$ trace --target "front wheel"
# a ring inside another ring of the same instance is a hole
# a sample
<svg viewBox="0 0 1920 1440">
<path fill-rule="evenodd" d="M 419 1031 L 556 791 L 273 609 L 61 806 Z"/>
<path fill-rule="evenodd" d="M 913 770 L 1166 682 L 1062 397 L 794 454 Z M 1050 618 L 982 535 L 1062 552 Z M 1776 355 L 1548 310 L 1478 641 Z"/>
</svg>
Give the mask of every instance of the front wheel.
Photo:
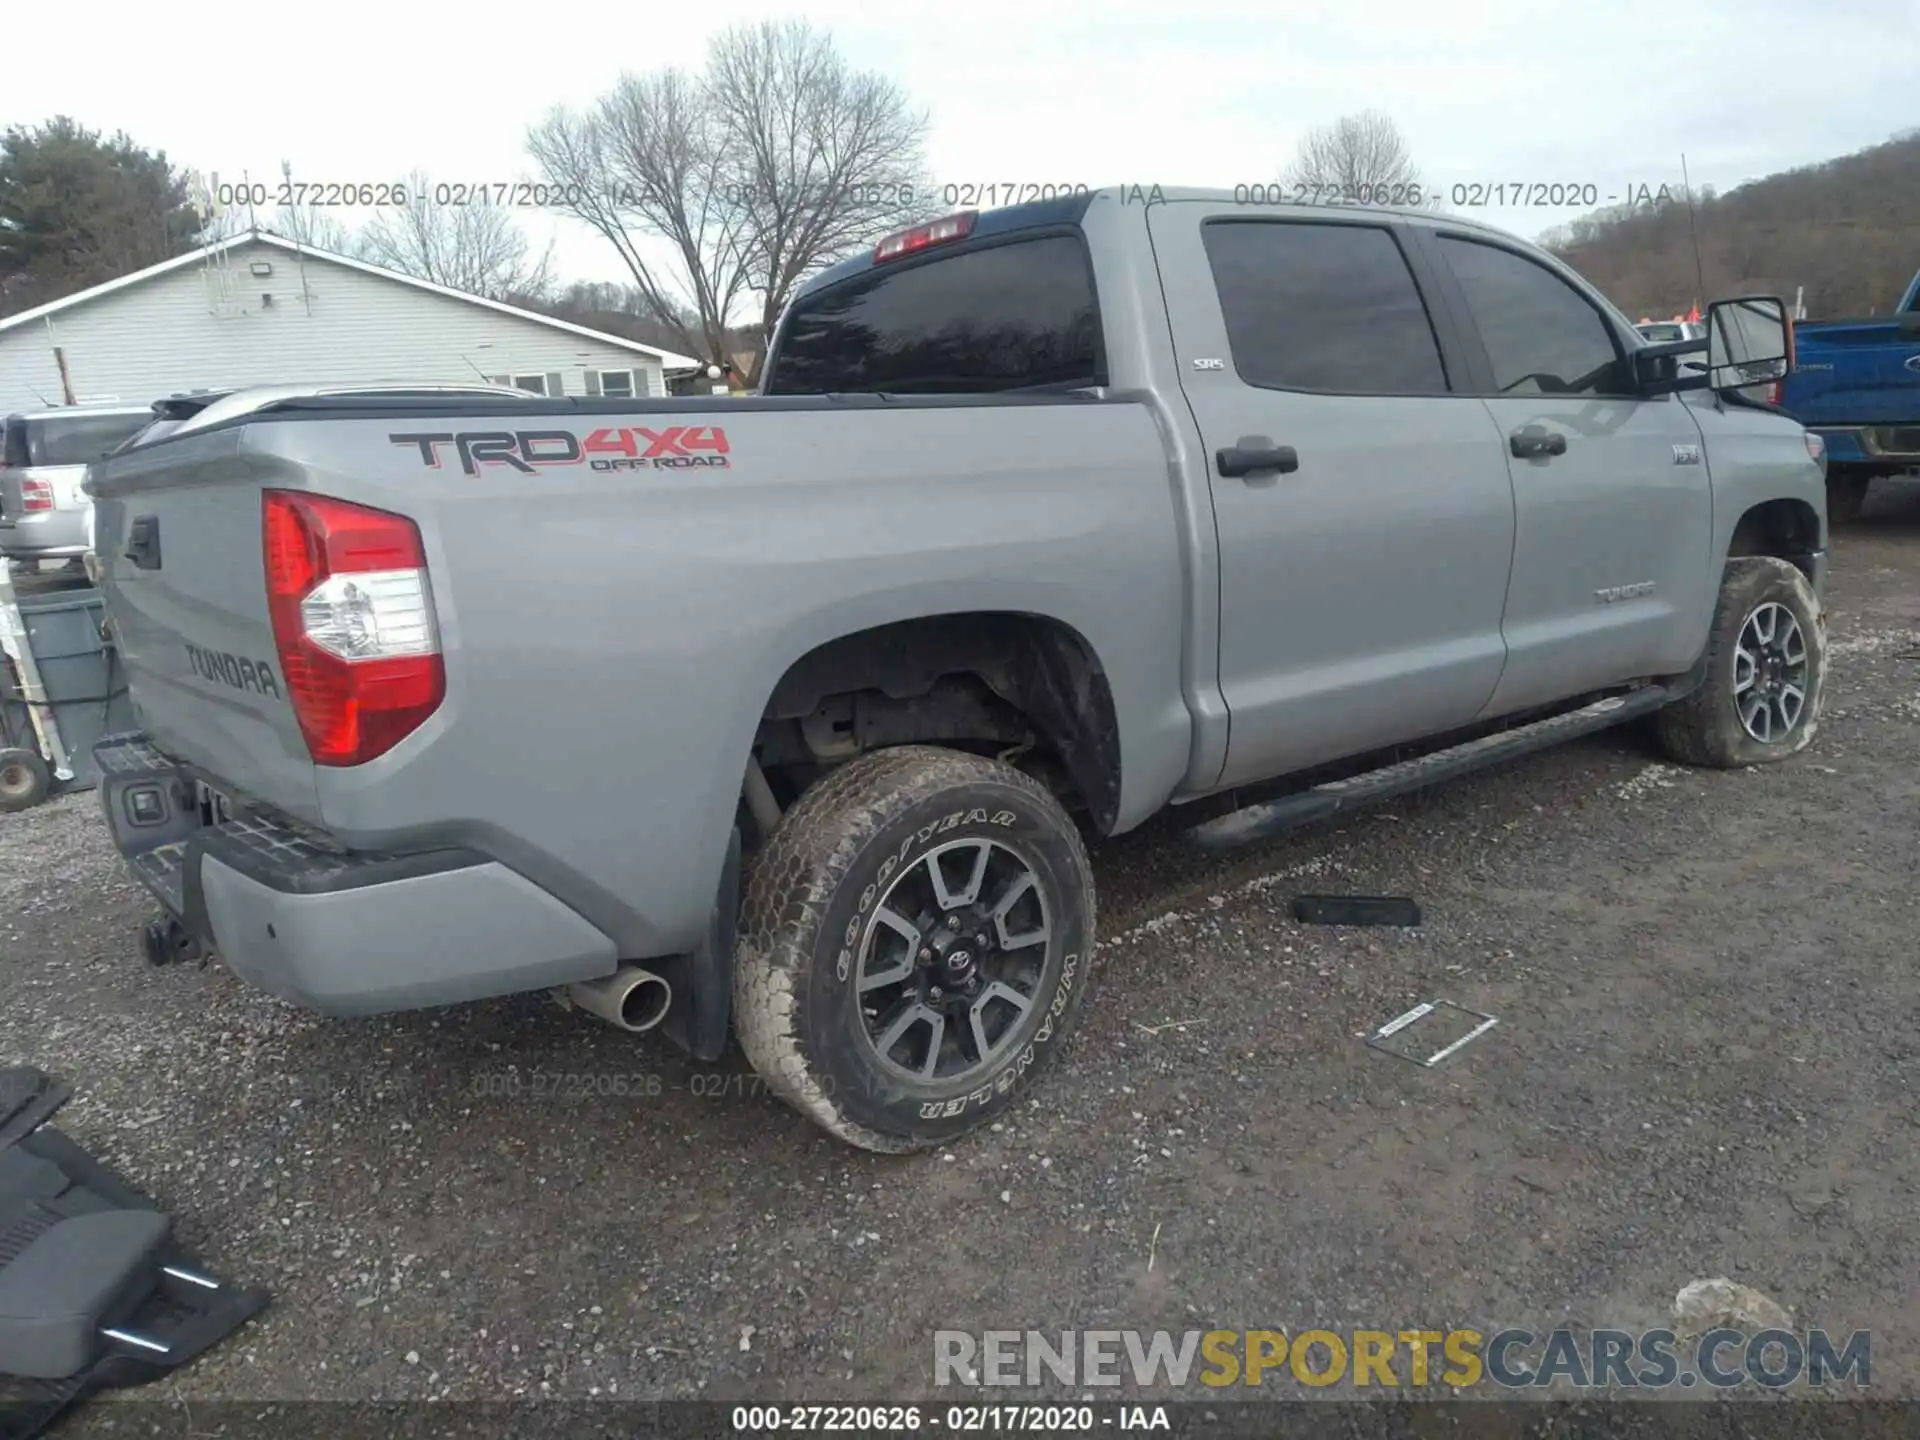
<svg viewBox="0 0 1920 1440">
<path fill-rule="evenodd" d="M 1007 764 L 945 749 L 904 745 L 851 760 L 807 791 L 782 820 L 755 864 L 745 903 L 735 975 L 735 1026 L 744 1051 L 774 1093 L 839 1137 L 864 1149 L 897 1153 L 933 1145 L 972 1130 L 1002 1111 L 1058 1050 L 1076 1021 L 1087 991 L 1095 917 L 1092 870 L 1075 824 L 1043 785 Z"/>
<path fill-rule="evenodd" d="M 1773 557 L 1744 557 L 1728 561 L 1709 639 L 1706 677 L 1691 695 L 1655 715 L 1655 733 L 1669 756 L 1682 763 L 1723 768 L 1778 761 L 1805 749 L 1816 733 L 1824 697 L 1826 620 L 1806 575 L 1790 563 Z"/>
</svg>

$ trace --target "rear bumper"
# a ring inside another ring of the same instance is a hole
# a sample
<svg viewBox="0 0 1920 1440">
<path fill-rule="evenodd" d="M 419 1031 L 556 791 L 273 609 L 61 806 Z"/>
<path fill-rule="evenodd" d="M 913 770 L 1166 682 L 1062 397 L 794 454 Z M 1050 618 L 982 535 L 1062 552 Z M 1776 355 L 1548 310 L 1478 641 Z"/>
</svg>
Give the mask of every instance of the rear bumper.
<svg viewBox="0 0 1920 1440">
<path fill-rule="evenodd" d="M 348 851 L 279 817 L 254 814 L 213 822 L 198 809 L 193 774 L 138 734 L 109 736 L 94 747 L 101 803 L 115 842 L 137 876 L 175 918 L 244 979 L 268 992 L 326 1014 L 356 1015 L 445 1005 L 596 978 L 616 968 L 616 947 L 602 932 L 525 877 L 481 853 L 463 849 L 384 854 Z"/>
<path fill-rule="evenodd" d="M 82 509 L 42 511 L 0 517 L 0 552 L 12 557 L 27 559 L 76 558 L 89 551 L 88 522 L 90 506 Z"/>
<path fill-rule="evenodd" d="M 1811 425 L 1806 428 L 1821 436 L 1826 445 L 1829 464 L 1872 465 L 1892 472 L 1920 466 L 1920 424 L 1897 425 L 1847 425 L 1833 426 Z"/>
</svg>

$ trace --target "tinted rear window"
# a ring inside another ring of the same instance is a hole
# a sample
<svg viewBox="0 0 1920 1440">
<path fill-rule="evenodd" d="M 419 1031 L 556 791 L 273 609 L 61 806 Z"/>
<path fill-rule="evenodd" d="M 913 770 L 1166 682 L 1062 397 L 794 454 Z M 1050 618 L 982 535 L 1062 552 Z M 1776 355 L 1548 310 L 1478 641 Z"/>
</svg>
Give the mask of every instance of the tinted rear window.
<svg viewBox="0 0 1920 1440">
<path fill-rule="evenodd" d="M 164 438 L 186 422 L 183 418 L 163 417 L 151 419 L 120 443 L 111 453 L 117 455 Z"/>
<path fill-rule="evenodd" d="M 1202 234 L 1219 297 L 1235 367 L 1244 382 L 1257 387 L 1353 394 L 1418 395 L 1446 393 L 1448 383 L 1438 343 L 1419 289 L 1393 235 L 1383 228 L 1339 224 L 1258 221 L 1208 222 Z"/>
<path fill-rule="evenodd" d="M 143 428 L 152 418 L 148 412 L 130 414 L 84 415 L 32 418 L 25 421 L 27 464 L 34 466 L 87 465 L 104 458 L 124 441 Z"/>
<path fill-rule="evenodd" d="M 1079 236 L 1057 235 L 997 245 L 906 266 L 884 265 L 798 302 L 781 337 L 765 394 L 874 393 L 991 393 L 1046 386 L 1103 384 L 1104 370 L 1091 268 Z"/>
</svg>

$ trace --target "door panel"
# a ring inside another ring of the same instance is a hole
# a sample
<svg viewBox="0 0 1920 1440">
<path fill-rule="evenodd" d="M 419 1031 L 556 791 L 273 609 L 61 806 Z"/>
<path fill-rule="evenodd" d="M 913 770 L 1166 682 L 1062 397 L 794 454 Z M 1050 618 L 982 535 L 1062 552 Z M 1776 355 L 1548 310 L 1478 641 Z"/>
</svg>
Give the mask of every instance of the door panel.
<svg viewBox="0 0 1920 1440">
<path fill-rule="evenodd" d="M 1439 346 L 1393 228 L 1377 221 L 1245 219 L 1245 211 L 1200 201 L 1152 206 L 1148 220 L 1168 303 L 1185 395 L 1206 446 L 1220 549 L 1220 685 L 1232 718 L 1222 786 L 1245 783 L 1468 723 L 1484 706 L 1498 682 L 1505 654 L 1500 625 L 1513 545 L 1513 495 L 1496 428 L 1479 400 L 1449 393 Z M 1221 451 L 1291 449 L 1295 466 L 1222 474 Z M 1399 393 L 1330 393 L 1370 385 Z"/>
<path fill-rule="evenodd" d="M 1438 235 L 1433 249 L 1485 360 L 1486 408 L 1500 433 L 1512 479 L 1516 519 L 1514 559 L 1502 626 L 1509 658 L 1489 713 L 1504 713 L 1647 676 L 1682 671 L 1692 662 L 1698 642 L 1698 578 L 1711 558 L 1711 496 L 1701 432 L 1689 408 L 1674 396 L 1639 396 L 1619 335 L 1590 295 L 1541 261 L 1486 238 Z"/>
<path fill-rule="evenodd" d="M 1484 401 L 1504 437 L 1529 426 L 1566 437 L 1565 453 L 1539 458 L 1510 457 L 1517 519 L 1514 561 L 1503 626 L 1509 659 L 1489 712 L 1495 715 L 1641 677 L 1684 670 L 1694 658 L 1698 578 L 1709 561 L 1711 507 L 1700 433 L 1687 406 L 1673 400 L 1569 400 L 1538 396 Z"/>
</svg>

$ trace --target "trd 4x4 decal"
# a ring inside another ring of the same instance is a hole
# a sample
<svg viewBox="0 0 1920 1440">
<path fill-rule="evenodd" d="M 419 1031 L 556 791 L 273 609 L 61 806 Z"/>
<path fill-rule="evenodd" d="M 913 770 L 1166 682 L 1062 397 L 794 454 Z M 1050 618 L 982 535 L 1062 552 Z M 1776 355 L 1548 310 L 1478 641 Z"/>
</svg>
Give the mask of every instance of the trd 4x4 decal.
<svg viewBox="0 0 1920 1440">
<path fill-rule="evenodd" d="M 658 430 L 643 427 L 597 428 L 583 439 L 567 430 L 420 432 L 390 433 L 390 443 L 416 447 L 425 465 L 438 469 L 442 463 L 442 447 L 452 446 L 464 473 L 475 476 L 483 465 L 504 465 L 528 474 L 540 467 L 587 464 L 596 471 L 729 467 L 729 444 L 721 426 L 676 426 Z"/>
</svg>

